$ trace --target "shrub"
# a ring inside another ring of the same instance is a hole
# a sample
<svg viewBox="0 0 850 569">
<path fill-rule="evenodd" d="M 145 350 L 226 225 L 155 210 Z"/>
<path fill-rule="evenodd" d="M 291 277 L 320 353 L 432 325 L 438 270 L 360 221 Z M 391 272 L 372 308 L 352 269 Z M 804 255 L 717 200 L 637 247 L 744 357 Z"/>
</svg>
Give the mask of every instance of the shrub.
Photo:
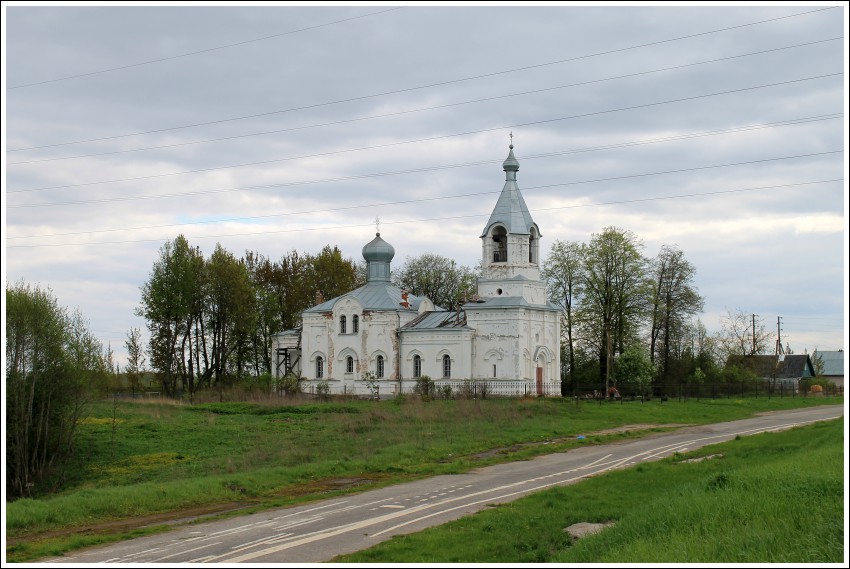
<svg viewBox="0 0 850 569">
<path fill-rule="evenodd" d="M 289 396 L 300 394 L 302 391 L 302 378 L 292 373 L 289 373 L 281 377 L 275 379 L 275 391 L 284 395 Z"/>
<path fill-rule="evenodd" d="M 414 388 L 414 393 L 418 394 L 423 400 L 429 400 L 433 398 L 436 390 L 436 386 L 433 380 L 429 376 L 425 375 L 416 379 L 416 384 Z"/>
</svg>

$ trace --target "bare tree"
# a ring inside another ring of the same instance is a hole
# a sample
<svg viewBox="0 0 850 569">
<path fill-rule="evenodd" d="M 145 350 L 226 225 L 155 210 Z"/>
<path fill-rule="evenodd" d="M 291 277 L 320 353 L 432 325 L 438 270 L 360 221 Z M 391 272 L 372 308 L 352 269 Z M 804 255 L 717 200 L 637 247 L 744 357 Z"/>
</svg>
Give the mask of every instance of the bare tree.
<svg viewBox="0 0 850 569">
<path fill-rule="evenodd" d="M 727 309 L 727 315 L 721 321 L 721 337 L 725 356 L 734 355 L 753 355 L 769 353 L 774 346 L 774 334 L 766 329 L 764 323 L 758 315 L 745 313 L 739 309 L 733 311 Z"/>
</svg>

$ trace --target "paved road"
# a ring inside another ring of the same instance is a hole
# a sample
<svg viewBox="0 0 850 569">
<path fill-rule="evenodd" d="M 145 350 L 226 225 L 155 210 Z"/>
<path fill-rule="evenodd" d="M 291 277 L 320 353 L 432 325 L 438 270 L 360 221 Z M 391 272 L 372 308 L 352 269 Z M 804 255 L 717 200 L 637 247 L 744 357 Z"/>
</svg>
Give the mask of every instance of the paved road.
<svg viewBox="0 0 850 569">
<path fill-rule="evenodd" d="M 184 526 L 167 533 L 99 547 L 46 561 L 57 563 L 91 564 L 96 563 L 226 563 L 316 563 L 330 560 L 337 555 L 361 550 L 400 534 L 411 533 L 474 513 L 492 504 L 504 503 L 552 486 L 569 484 L 600 473 L 666 457 L 678 451 L 683 452 L 742 436 L 791 428 L 795 426 L 844 416 L 844 406 L 822 406 L 813 408 L 769 413 L 752 419 L 680 429 L 676 431 L 608 445 L 589 446 L 524 461 L 481 468 L 466 474 L 441 476 L 296 507 L 278 509 L 232 519 Z"/>
</svg>

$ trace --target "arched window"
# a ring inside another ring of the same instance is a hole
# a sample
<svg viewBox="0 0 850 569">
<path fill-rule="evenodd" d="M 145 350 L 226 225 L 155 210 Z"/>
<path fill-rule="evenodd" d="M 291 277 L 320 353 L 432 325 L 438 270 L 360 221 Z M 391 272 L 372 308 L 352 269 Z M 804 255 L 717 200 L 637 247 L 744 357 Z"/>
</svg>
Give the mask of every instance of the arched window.
<svg viewBox="0 0 850 569">
<path fill-rule="evenodd" d="M 323 358 L 320 356 L 316 358 L 316 378 L 321 379 L 323 376 L 324 369 L 324 365 Z"/>
<path fill-rule="evenodd" d="M 529 238 L 529 255 L 528 259 L 529 263 L 533 263 L 534 261 L 534 255 L 533 257 L 535 243 L 534 245 L 534 237 L 532 234 Z"/>
<path fill-rule="evenodd" d="M 421 376 L 421 357 L 418 355 L 414 355 L 413 360 L 413 377 L 418 378 Z"/>
<path fill-rule="evenodd" d="M 353 373 L 354 371 L 354 359 L 351 355 L 346 358 L 346 372 L 349 373 Z"/>
<path fill-rule="evenodd" d="M 357 315 L 353 315 L 352 318 L 352 333 L 357 334 L 359 331 L 359 316 Z"/>
<path fill-rule="evenodd" d="M 382 355 L 378 355 L 376 361 L 376 374 L 377 378 L 384 378 L 384 358 Z"/>
<path fill-rule="evenodd" d="M 504 227 L 498 226 L 492 230 L 493 250 L 493 262 L 507 262 L 507 233 Z"/>
<path fill-rule="evenodd" d="M 449 355 L 444 355 L 442 359 L 443 365 L 443 378 L 447 378 L 451 377 L 451 359 Z"/>
<path fill-rule="evenodd" d="M 339 320 L 339 333 L 341 334 L 345 334 L 346 332 L 346 316 L 342 315 Z"/>
</svg>

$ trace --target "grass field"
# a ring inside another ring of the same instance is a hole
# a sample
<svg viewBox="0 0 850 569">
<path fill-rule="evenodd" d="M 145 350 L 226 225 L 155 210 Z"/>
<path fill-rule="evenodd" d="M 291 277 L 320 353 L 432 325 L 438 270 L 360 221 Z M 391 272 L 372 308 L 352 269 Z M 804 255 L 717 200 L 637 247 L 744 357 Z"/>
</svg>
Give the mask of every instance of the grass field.
<svg viewBox="0 0 850 569">
<path fill-rule="evenodd" d="M 277 401 L 261 403 L 214 403 L 185 405 L 164 401 L 104 401 L 96 404 L 80 429 L 76 455 L 61 479 L 61 491 L 6 504 L 7 561 L 32 560 L 88 545 L 165 529 L 167 520 L 193 515 L 249 512 L 431 475 L 465 471 L 474 467 L 532 456 L 690 424 L 700 424 L 744 418 L 763 411 L 844 402 L 838 398 L 727 399 L 688 401 L 606 403 L 580 402 L 560 399 L 421 401 L 410 398 L 405 401 L 360 401 L 282 405 Z M 576 441 L 577 434 L 586 436 L 583 443 Z"/>
<path fill-rule="evenodd" d="M 339 563 L 614 563 L 840 563 L 845 561 L 843 421 L 831 421 L 779 433 L 766 433 L 706 447 L 694 452 L 589 479 L 578 484 L 555 488 L 415 534 L 400 536 L 367 550 L 332 560 Z M 609 523 L 602 531 L 576 540 L 563 529 L 578 522 Z M 696 457 L 712 457 L 698 462 L 688 462 Z"/>
</svg>

